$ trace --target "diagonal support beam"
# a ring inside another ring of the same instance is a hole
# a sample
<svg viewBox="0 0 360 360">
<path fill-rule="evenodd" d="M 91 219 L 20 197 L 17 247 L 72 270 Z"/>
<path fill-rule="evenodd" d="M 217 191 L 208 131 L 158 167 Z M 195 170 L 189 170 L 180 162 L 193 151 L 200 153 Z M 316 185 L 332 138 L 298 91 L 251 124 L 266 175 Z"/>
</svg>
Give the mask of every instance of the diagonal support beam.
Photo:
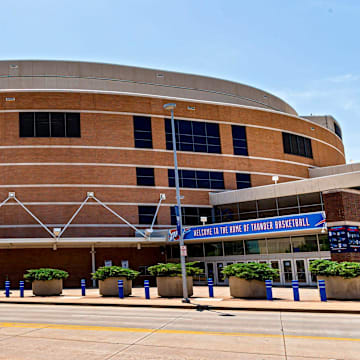
<svg viewBox="0 0 360 360">
<path fill-rule="evenodd" d="M 43 223 L 42 224 L 41 220 L 36 217 L 27 207 L 14 196 L 12 197 L 11 198 L 15 200 L 26 212 L 42 226 L 51 236 L 55 238 L 55 236 L 51 230 Z M 7 198 L 6 202 L 8 200 Z"/>
<path fill-rule="evenodd" d="M 75 212 L 67 223 L 61 231 L 57 237 L 58 238 L 60 238 L 63 233 L 65 232 L 68 227 L 72 222 L 81 210 L 86 203 L 90 198 L 90 196 L 87 196 L 85 200 L 84 200 L 80 206 Z"/>
<path fill-rule="evenodd" d="M 12 197 L 8 196 L 1 204 L 0 202 L 0 208 L 8 202 Z"/>
<path fill-rule="evenodd" d="M 98 199 L 93 195 L 92 198 L 98 203 L 110 212 L 115 216 L 125 223 L 137 233 L 140 233 L 143 237 L 147 238 L 147 237 L 144 232 L 138 229 L 133 225 L 110 208 L 105 204 Z"/>
</svg>

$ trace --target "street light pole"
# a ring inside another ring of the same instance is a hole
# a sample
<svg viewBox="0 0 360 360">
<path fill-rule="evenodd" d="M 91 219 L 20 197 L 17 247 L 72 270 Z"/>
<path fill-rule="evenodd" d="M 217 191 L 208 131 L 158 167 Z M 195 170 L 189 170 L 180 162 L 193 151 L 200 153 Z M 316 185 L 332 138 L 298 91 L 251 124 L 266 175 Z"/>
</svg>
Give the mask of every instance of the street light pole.
<svg viewBox="0 0 360 360">
<path fill-rule="evenodd" d="M 176 140 L 175 131 L 174 110 L 177 104 L 173 103 L 168 103 L 163 106 L 165 110 L 171 110 L 171 119 L 172 139 L 174 159 L 174 170 L 175 180 L 176 194 L 178 213 L 178 229 L 180 230 L 180 234 L 178 234 L 179 238 L 180 247 L 184 246 L 184 243 L 182 227 L 182 217 L 181 204 L 180 191 L 178 169 L 177 157 Z M 183 292 L 183 302 L 189 303 L 190 302 L 188 298 L 187 279 L 186 272 L 185 257 L 182 252 L 180 248 L 180 257 L 182 274 Z"/>
</svg>

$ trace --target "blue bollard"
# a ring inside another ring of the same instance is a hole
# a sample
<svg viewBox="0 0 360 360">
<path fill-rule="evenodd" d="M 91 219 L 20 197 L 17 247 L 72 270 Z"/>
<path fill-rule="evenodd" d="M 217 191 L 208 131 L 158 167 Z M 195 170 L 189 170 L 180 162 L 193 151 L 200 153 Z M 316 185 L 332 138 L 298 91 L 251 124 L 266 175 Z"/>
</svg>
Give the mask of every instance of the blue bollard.
<svg viewBox="0 0 360 360">
<path fill-rule="evenodd" d="M 22 297 L 23 299 L 24 295 L 24 281 L 20 281 L 20 297 Z"/>
<path fill-rule="evenodd" d="M 325 302 L 327 301 L 326 290 L 325 284 L 325 280 L 320 280 L 319 279 L 318 284 L 320 295 L 320 297 L 321 301 Z"/>
<path fill-rule="evenodd" d="M 10 297 L 10 281 L 5 281 L 5 293 L 6 297 Z"/>
<path fill-rule="evenodd" d="M 298 280 L 292 280 L 292 285 L 293 291 L 294 301 L 300 301 L 299 290 L 299 285 Z"/>
<path fill-rule="evenodd" d="M 81 292 L 82 296 L 85 296 L 86 294 L 86 281 L 85 279 L 81 279 Z"/>
<path fill-rule="evenodd" d="M 214 296 L 213 284 L 213 280 L 212 278 L 208 278 L 208 282 L 209 296 L 211 298 L 215 297 Z"/>
<path fill-rule="evenodd" d="M 273 300 L 272 291 L 272 280 L 265 280 L 266 292 L 267 300 L 273 301 L 271 300 Z"/>
<path fill-rule="evenodd" d="M 144 280 L 145 296 L 146 299 L 150 299 L 150 289 L 149 280 Z"/>
<path fill-rule="evenodd" d="M 122 298 L 120 299 L 124 298 L 123 280 L 118 280 L 118 288 L 119 298 Z"/>
</svg>

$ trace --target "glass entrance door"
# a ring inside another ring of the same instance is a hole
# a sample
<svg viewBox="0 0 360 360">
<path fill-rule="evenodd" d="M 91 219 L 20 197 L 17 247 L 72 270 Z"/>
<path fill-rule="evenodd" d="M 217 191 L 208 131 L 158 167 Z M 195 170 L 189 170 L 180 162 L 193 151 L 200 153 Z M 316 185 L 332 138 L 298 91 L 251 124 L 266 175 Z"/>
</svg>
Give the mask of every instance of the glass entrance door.
<svg viewBox="0 0 360 360">
<path fill-rule="evenodd" d="M 227 265 L 231 264 L 233 262 L 228 262 L 218 261 L 216 262 L 210 262 L 206 263 L 206 274 L 208 278 L 212 278 L 214 282 L 214 285 L 224 285 L 228 284 L 228 279 L 222 273 L 223 268 Z"/>
<path fill-rule="evenodd" d="M 216 262 L 216 285 L 222 285 L 226 284 L 226 282 L 227 278 L 222 273 L 222 271 L 224 267 L 224 263 L 222 262 Z"/>
<path fill-rule="evenodd" d="M 273 279 L 273 283 L 278 284 L 282 283 L 281 282 L 280 273 L 280 267 L 279 260 L 271 260 L 270 263 L 271 268 L 278 270 L 279 274 L 276 278 Z"/>
<path fill-rule="evenodd" d="M 282 260 L 282 266 L 283 270 L 282 272 L 283 278 L 282 282 L 285 284 L 291 284 L 292 279 L 293 281 L 292 265 L 292 261 L 290 260 Z"/>
<path fill-rule="evenodd" d="M 301 259 L 297 259 L 296 261 L 295 259 L 296 274 L 296 278 L 299 282 L 299 284 L 304 284 L 308 283 L 306 271 L 305 260 Z"/>
</svg>

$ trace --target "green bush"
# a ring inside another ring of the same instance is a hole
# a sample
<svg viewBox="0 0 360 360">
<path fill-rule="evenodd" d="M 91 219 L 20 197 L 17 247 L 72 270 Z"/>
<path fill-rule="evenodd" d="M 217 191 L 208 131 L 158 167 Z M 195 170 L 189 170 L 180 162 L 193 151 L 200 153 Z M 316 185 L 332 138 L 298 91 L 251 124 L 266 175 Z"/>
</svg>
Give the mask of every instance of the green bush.
<svg viewBox="0 0 360 360">
<path fill-rule="evenodd" d="M 340 276 L 344 278 L 352 278 L 360 276 L 360 263 L 354 262 L 339 262 L 334 261 L 326 260 L 319 259 L 321 260 L 315 260 L 311 261 L 309 268 L 312 274 L 316 275 L 325 276 Z"/>
<path fill-rule="evenodd" d="M 271 268 L 268 264 L 262 263 L 251 262 L 249 263 L 240 263 L 228 265 L 224 267 L 222 273 L 228 277 L 233 276 L 243 279 L 250 280 L 258 280 L 263 281 L 275 278 L 279 276 L 278 270 Z"/>
<path fill-rule="evenodd" d="M 161 277 L 168 277 L 168 276 L 172 277 L 181 276 L 182 272 L 181 271 L 181 264 L 179 263 L 159 263 L 159 264 L 151 266 L 148 269 L 149 273 L 154 276 Z M 203 273 L 203 269 L 199 268 L 200 267 L 195 266 L 198 262 L 196 261 L 192 262 L 186 263 L 186 270 L 187 276 L 199 275 Z"/>
<path fill-rule="evenodd" d="M 97 269 L 96 272 L 92 273 L 92 279 L 97 280 L 104 280 L 108 278 L 115 277 L 125 277 L 129 280 L 132 280 L 136 278 L 139 274 L 139 272 L 131 269 L 125 268 L 118 266 L 110 266 L 108 267 L 104 266 Z"/>
<path fill-rule="evenodd" d="M 41 268 L 39 269 L 33 269 L 27 270 L 27 274 L 24 274 L 24 279 L 28 281 L 32 282 L 36 280 L 47 280 L 60 279 L 64 279 L 68 278 L 69 275 L 67 271 L 57 269 L 45 268 Z"/>
</svg>

